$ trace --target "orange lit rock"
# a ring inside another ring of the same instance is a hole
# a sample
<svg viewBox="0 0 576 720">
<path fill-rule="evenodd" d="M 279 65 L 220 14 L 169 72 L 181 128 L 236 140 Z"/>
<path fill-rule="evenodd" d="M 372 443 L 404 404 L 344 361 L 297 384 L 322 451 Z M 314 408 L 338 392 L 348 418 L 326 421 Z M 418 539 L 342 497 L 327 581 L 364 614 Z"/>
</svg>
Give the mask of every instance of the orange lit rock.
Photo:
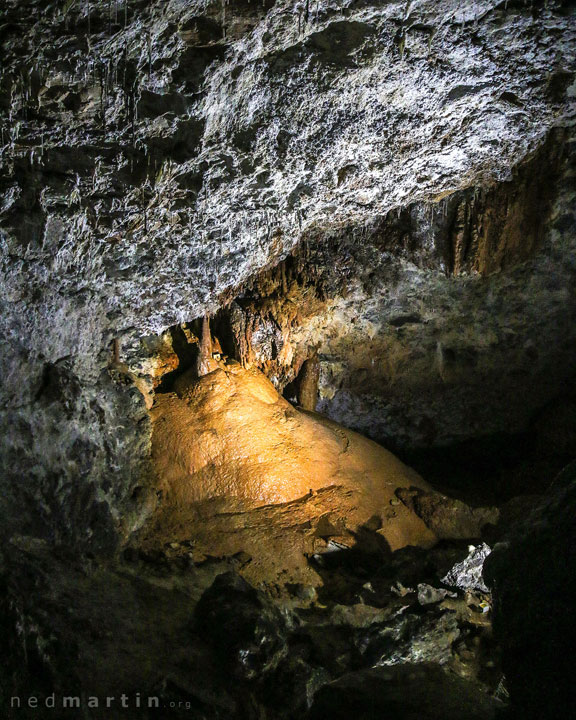
<svg viewBox="0 0 576 720">
<path fill-rule="evenodd" d="M 301 371 L 301 378 L 298 393 L 298 400 L 299 404 L 303 409 L 315 411 L 318 399 L 318 389 L 320 370 L 320 366 L 317 353 L 314 353 L 312 357 L 306 360 Z"/>
<path fill-rule="evenodd" d="M 153 378 L 153 384 L 155 388 L 162 382 L 162 378 L 167 374 L 177 369 L 179 365 L 179 358 L 173 347 L 172 336 L 168 333 L 164 333 L 158 340 L 157 347 L 154 348 L 154 352 L 151 358 L 143 367 L 143 372 L 148 372 Z"/>
<path fill-rule="evenodd" d="M 428 488 L 420 476 L 379 445 L 318 415 L 299 411 L 279 395 L 270 381 L 258 371 L 232 363 L 198 379 L 191 373 L 183 375 L 175 384 L 176 392 L 157 396 L 154 408 L 153 458 L 163 496 L 162 507 L 150 535 L 166 540 L 194 536 L 202 539 L 204 550 L 216 555 L 244 551 L 269 554 L 272 545 L 277 563 L 302 565 L 306 553 L 314 552 L 319 533 L 314 529 L 327 514 L 342 539 L 354 545 L 353 533 L 369 521 L 378 527 L 378 535 L 393 551 L 408 544 L 430 546 L 436 539 L 419 517 L 396 499 L 396 488 L 414 486 Z M 271 560 L 269 556 L 259 578 L 269 576 Z"/>
</svg>

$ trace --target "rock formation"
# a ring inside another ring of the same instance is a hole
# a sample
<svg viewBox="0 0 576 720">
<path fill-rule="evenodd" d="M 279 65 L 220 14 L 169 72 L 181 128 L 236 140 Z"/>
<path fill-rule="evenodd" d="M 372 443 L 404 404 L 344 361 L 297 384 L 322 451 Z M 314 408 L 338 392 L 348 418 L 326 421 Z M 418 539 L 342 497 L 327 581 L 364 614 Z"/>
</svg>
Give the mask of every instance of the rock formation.
<svg viewBox="0 0 576 720">
<path fill-rule="evenodd" d="M 374 524 L 374 534 L 383 546 L 393 550 L 409 545 L 430 547 L 437 537 L 409 506 L 400 503 L 395 493 L 410 488 L 426 490 L 427 485 L 418 475 L 377 444 L 316 415 L 301 412 L 292 407 L 260 372 L 233 362 L 197 379 L 194 370 L 180 377 L 175 384 L 176 393 L 167 393 L 158 397 L 153 410 L 152 457 L 163 501 L 142 542 L 149 548 L 174 540 L 196 538 L 206 553 L 231 555 L 246 550 L 257 558 L 249 569 L 253 580 L 259 582 L 296 570 L 299 581 L 305 574 L 313 584 L 320 578 L 307 570 L 307 558 L 314 554 L 323 531 L 311 529 L 310 522 L 323 518 L 326 537 L 335 538 L 347 547 L 356 543 L 357 534 L 365 524 Z M 235 521 L 225 522 L 231 515 L 250 527 L 252 532 L 240 532 Z M 253 572 L 257 563 L 262 568 L 259 576 Z M 272 540 L 279 535 L 279 546 Z"/>
<path fill-rule="evenodd" d="M 576 525 L 574 519 L 576 495 L 576 466 L 573 462 L 557 477 L 552 494 L 500 544 L 496 546 L 485 566 L 485 577 L 496 596 L 494 628 L 502 648 L 504 670 L 518 717 L 535 718 L 560 716 L 571 711 L 574 700 L 573 676 L 566 658 L 571 656 L 576 638 L 576 629 L 573 621 L 576 569 Z"/>
<path fill-rule="evenodd" d="M 4 0 L 0 9 L 0 368 L 0 658 L 0 699 L 19 694 L 147 692 L 182 717 L 283 719 L 327 712 L 347 691 L 377 692 L 391 703 L 414 685 L 409 666 L 416 661 L 431 698 L 446 695 L 446 712 L 465 712 L 448 702 L 464 681 L 471 704 L 479 691 L 496 699 L 476 704 L 490 714 L 509 689 L 518 710 L 541 702 L 518 658 L 544 642 L 525 636 L 533 616 L 520 614 L 517 588 L 526 587 L 528 607 L 541 607 L 524 560 L 505 570 L 515 547 L 531 548 L 548 597 L 557 556 L 566 559 L 565 535 L 537 526 L 494 554 L 493 592 L 447 586 L 451 567 L 469 564 L 468 542 L 484 550 L 502 539 L 549 488 L 552 476 L 576 456 L 576 318 L 575 49 L 574 6 L 567 0 L 41 0 Z M 246 621 L 224 661 L 221 635 L 201 622 L 233 626 L 235 613 Z M 541 676 L 555 667 L 554 647 L 540 656 Z M 505 674 L 490 631 L 492 601 Z M 221 668 L 234 668 L 239 687 L 231 689 Z M 398 665 L 390 676 L 371 667 Z M 564 640 L 545 623 L 558 649 Z"/>
<path fill-rule="evenodd" d="M 344 287 L 326 292 L 335 303 L 302 327 L 303 345 L 315 344 L 323 326 L 319 409 L 347 425 L 402 445 L 436 443 L 508 428 L 523 429 L 532 412 L 560 391 L 572 357 L 573 208 L 569 174 L 556 155 L 573 146 L 568 126 L 572 96 L 574 24 L 570 6 L 559 0 L 541 3 L 489 0 L 372 3 L 343 0 L 297 5 L 290 2 L 127 2 L 52 3 L 6 0 L 2 30 L 2 303 L 3 513 L 11 519 L 4 535 L 25 524 L 56 538 L 70 533 L 82 544 L 114 544 L 119 520 L 147 469 L 151 432 L 136 389 L 109 379 L 113 340 L 118 338 L 120 361 L 138 365 L 141 338 L 212 311 L 237 294 L 260 270 L 274 266 L 296 248 L 309 248 L 308 273 L 336 271 Z M 275 331 L 274 323 L 252 334 L 255 353 Z"/>
</svg>

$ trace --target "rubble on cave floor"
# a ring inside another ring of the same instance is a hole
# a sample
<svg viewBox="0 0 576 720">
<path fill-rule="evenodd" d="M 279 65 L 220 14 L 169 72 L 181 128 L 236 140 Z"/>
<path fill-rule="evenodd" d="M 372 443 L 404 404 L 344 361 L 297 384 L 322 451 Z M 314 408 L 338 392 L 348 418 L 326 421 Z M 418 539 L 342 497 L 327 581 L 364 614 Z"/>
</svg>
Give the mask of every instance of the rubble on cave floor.
<svg viewBox="0 0 576 720">
<path fill-rule="evenodd" d="M 495 507 L 474 507 L 440 494 L 383 448 L 313 413 L 301 412 L 281 397 L 262 373 L 220 361 L 217 368 L 200 376 L 193 370 L 179 376 L 170 392 L 157 392 L 154 407 L 154 457 L 160 480 L 161 501 L 153 514 L 125 551 L 120 572 L 132 580 L 173 593 L 162 604 L 183 600 L 188 612 L 185 627 L 186 643 L 203 655 L 212 669 L 210 684 L 184 675 L 163 658 L 159 658 L 155 687 L 162 687 L 166 695 L 202 708 L 205 717 L 317 717 L 338 695 L 338 687 L 382 682 L 387 667 L 399 689 L 411 680 L 402 669 L 414 666 L 446 697 L 445 717 L 465 718 L 456 698 L 464 696 L 488 718 L 502 705 L 502 677 L 491 629 L 491 595 L 480 582 L 462 583 L 462 577 L 481 578 L 481 560 L 490 549 L 484 540 L 498 535 L 499 510 Z M 215 700 L 221 685 L 225 708 Z M 174 658 L 185 655 L 176 644 Z"/>
<path fill-rule="evenodd" d="M 154 552 L 129 548 L 118 561 L 106 563 L 88 559 L 81 563 L 67 557 L 55 558 L 45 543 L 21 537 L 14 541 L 3 621 L 16 618 L 34 630 L 26 651 L 36 657 L 45 677 L 55 677 L 68 694 L 108 695 L 140 692 L 158 696 L 165 707 L 181 702 L 181 713 L 174 709 L 174 717 L 186 717 L 192 707 L 201 718 L 273 718 L 320 717 L 346 687 L 357 697 L 358 717 L 369 718 L 369 688 L 385 683 L 380 700 L 413 686 L 421 689 L 396 717 L 407 717 L 420 706 L 420 717 L 447 718 L 493 717 L 500 702 L 502 676 L 491 628 L 490 595 L 445 585 L 440 578 L 469 555 L 466 541 L 443 541 L 431 549 L 408 547 L 392 552 L 377 546 L 341 547 L 317 554 L 328 561 L 317 565 L 323 583 L 316 587 L 295 583 L 280 587 L 272 583 L 250 584 L 243 576 L 244 567 L 258 560 L 245 553 L 219 557 L 202 555 L 191 541 L 171 542 Z M 447 696 L 438 706 L 446 715 L 425 715 L 425 697 Z M 472 704 L 486 714 L 463 715 Z"/>
<path fill-rule="evenodd" d="M 315 414 L 292 407 L 259 371 L 221 360 L 207 374 L 180 374 L 171 391 L 157 392 L 151 412 L 154 424 L 154 456 L 159 482 L 147 491 L 158 497 L 146 521 L 116 560 L 55 556 L 46 543 L 23 536 L 13 538 L 6 597 L 1 609 L 5 624 L 30 628 L 23 648 L 11 637 L 7 658 L 25 652 L 68 693 L 107 695 L 147 691 L 181 718 L 192 708 L 204 720 L 319 718 L 331 708 L 337 718 L 343 693 L 354 696 L 359 718 L 372 718 L 370 693 L 378 692 L 378 702 L 395 707 L 402 695 L 411 694 L 396 717 L 491 718 L 504 706 L 505 684 L 492 631 L 492 597 L 482 581 L 482 564 L 501 532 L 499 507 L 473 507 L 435 491 L 419 475 L 375 443 Z M 433 714 L 425 714 L 426 698 L 440 698 Z"/>
<path fill-rule="evenodd" d="M 53 554 L 47 543 L 24 536 L 13 537 L 5 599 L 0 608 L 4 625 L 27 628 L 24 646 L 11 636 L 5 652 L 11 663 L 24 651 L 40 668 L 47 685 L 81 695 L 127 695 L 147 692 L 180 718 L 192 710 L 203 720 L 289 720 L 297 718 L 341 717 L 351 696 L 359 718 L 372 718 L 380 705 L 395 708 L 396 718 L 494 718 L 506 705 L 506 684 L 492 630 L 492 597 L 482 579 L 482 567 L 493 543 L 501 537 L 503 512 L 496 506 L 474 507 L 433 490 L 421 477 L 380 446 L 317 415 L 292 407 L 259 371 L 223 361 L 208 374 L 180 374 L 171 391 L 157 392 L 151 413 L 154 421 L 154 457 L 159 479 L 149 517 L 118 558 L 109 560 Z"/>
</svg>

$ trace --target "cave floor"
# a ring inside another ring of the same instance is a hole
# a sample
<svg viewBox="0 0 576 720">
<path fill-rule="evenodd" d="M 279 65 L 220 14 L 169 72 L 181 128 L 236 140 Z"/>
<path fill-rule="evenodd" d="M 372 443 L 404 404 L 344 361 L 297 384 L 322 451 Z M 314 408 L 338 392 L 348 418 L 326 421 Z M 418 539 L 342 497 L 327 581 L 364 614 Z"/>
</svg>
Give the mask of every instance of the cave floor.
<svg viewBox="0 0 576 720">
<path fill-rule="evenodd" d="M 19 679 L 38 687 L 38 692 L 97 697 L 154 697 L 173 717 L 270 719 L 345 717 L 341 695 L 358 694 L 359 718 L 381 717 L 366 701 L 373 691 L 401 719 L 419 717 L 465 720 L 492 718 L 504 707 L 505 693 L 498 649 L 492 637 L 491 596 L 481 577 L 482 560 L 516 516 L 524 515 L 531 498 L 496 506 L 474 506 L 436 491 L 415 472 L 375 443 L 315 414 L 292 407 L 260 372 L 233 363 L 199 378 L 183 375 L 172 391 L 158 394 L 151 412 L 154 421 L 153 454 L 159 482 L 153 490 L 160 498 L 141 529 L 132 535 L 119 556 L 106 559 L 55 552 L 45 541 L 15 535 L 9 560 L 7 597 L 19 599 L 4 607 L 6 625 L 32 627 L 23 646 L 10 637 L 6 649 L 10 662 L 24 653 L 20 666 L 36 668 L 36 677 Z M 155 717 L 154 713 L 128 706 L 122 717 Z M 110 708 L 92 708 L 89 718 L 109 717 Z M 427 711 L 431 697 L 436 698 L 435 715 Z"/>
<path fill-rule="evenodd" d="M 366 539 L 350 549 L 330 543 L 308 559 L 322 579 L 321 588 L 301 583 L 248 585 L 240 576 L 255 558 L 244 551 L 230 556 L 206 556 L 189 541 L 172 542 L 154 550 L 128 548 L 120 559 L 106 562 L 55 555 L 45 543 L 22 537 L 14 539 L 8 592 L 23 599 L 16 611 L 21 621 L 34 625 L 33 642 L 27 641 L 28 666 L 41 669 L 31 682 L 45 693 L 102 697 L 141 694 L 160 698 L 162 708 L 181 703 L 182 712 L 170 716 L 187 718 L 192 707 L 199 718 L 290 718 L 304 716 L 314 691 L 331 681 L 375 667 L 390 669 L 428 662 L 441 667 L 451 682 L 467 681 L 464 687 L 489 714 L 468 717 L 489 717 L 502 704 L 493 697 L 502 681 L 497 652 L 492 639 L 488 594 L 476 589 L 448 591 L 438 578 L 469 553 L 463 541 L 445 541 L 430 549 L 407 547 L 393 552 Z M 108 717 L 109 709 L 94 710 L 89 717 Z M 133 717 L 148 717 L 139 710 Z"/>
</svg>

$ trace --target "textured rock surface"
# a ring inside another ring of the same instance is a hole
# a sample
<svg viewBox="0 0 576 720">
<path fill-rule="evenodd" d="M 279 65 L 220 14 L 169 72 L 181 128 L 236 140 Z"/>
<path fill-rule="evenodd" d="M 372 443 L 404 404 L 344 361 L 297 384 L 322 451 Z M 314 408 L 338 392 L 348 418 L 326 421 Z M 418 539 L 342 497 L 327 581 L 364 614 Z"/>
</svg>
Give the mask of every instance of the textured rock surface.
<svg viewBox="0 0 576 720">
<path fill-rule="evenodd" d="M 442 580 L 446 584 L 465 590 L 479 590 L 485 592 L 489 592 L 482 577 L 484 563 L 491 553 L 491 549 L 485 542 L 477 546 L 470 546 L 468 556 L 460 563 L 456 564 Z"/>
<path fill-rule="evenodd" d="M 376 439 L 404 447 L 440 445 L 494 432 L 515 432 L 525 429 L 534 413 L 573 382 L 574 332 L 574 204 L 573 142 L 556 132 L 530 162 L 514 170 L 514 179 L 486 192 L 475 188 L 451 194 L 438 203 L 416 203 L 360 229 L 347 227 L 310 240 L 279 270 L 264 275 L 238 302 L 230 315 L 239 335 L 249 329 L 252 346 L 249 356 L 282 387 L 294 379 L 304 359 L 317 352 L 320 360 L 319 411 Z M 241 307 L 245 316 L 241 322 L 237 318 Z"/>
<path fill-rule="evenodd" d="M 286 656 L 288 652 L 286 637 L 288 626 L 287 619 L 280 612 L 263 594 L 258 592 L 242 578 L 233 573 L 225 573 L 216 578 L 215 582 L 202 596 L 195 610 L 195 621 L 201 634 L 213 643 L 223 665 L 232 676 L 248 680 L 255 678 L 275 668 Z"/>
<path fill-rule="evenodd" d="M 380 678 L 396 677 L 401 692 L 419 705 L 427 699 L 451 717 L 442 701 L 466 709 L 472 697 L 484 713 L 495 704 L 490 698 L 500 677 L 498 669 L 488 675 L 484 667 L 490 627 L 478 625 L 476 618 L 485 618 L 469 607 L 464 596 L 424 608 L 413 591 L 401 597 L 388 590 L 397 578 L 432 581 L 448 558 L 411 548 L 386 556 L 380 551 L 356 553 L 352 562 L 333 566 L 331 573 L 340 580 L 320 603 L 295 587 L 291 595 L 278 597 L 274 585 L 251 586 L 236 573 L 242 563 L 236 558 L 212 558 L 193 563 L 169 546 L 153 554 L 131 553 L 114 562 L 55 553 L 48 543 L 31 537 L 16 536 L 1 566 L 0 627 L 0 709 L 9 720 L 51 715 L 61 717 L 82 715 L 99 720 L 108 717 L 151 718 L 163 715 L 178 718 L 201 717 L 210 720 L 289 720 L 306 716 L 319 689 L 340 677 L 343 687 L 356 682 L 357 671 Z M 80 708 L 62 712 L 62 696 L 82 698 Z M 366 585 L 367 580 L 374 585 L 373 591 L 363 590 L 364 596 L 347 597 L 350 587 Z M 319 705 L 338 688 L 331 685 L 317 697 Z M 363 711 L 371 699 L 361 692 L 357 711 Z M 160 710 L 148 710 L 147 697 L 158 698 Z M 55 696 L 55 709 L 43 710 L 46 697 Z M 98 709 L 86 708 L 88 697 L 101 700 Z M 25 699 L 38 696 L 38 707 L 29 708 Z M 462 549 L 452 545 L 448 554 L 462 557 Z M 11 697 L 22 698 L 20 709 L 11 707 Z M 413 672 L 426 676 L 413 686 Z M 369 668 L 376 662 L 387 666 L 370 672 Z M 384 702 L 385 694 L 377 693 L 373 702 Z M 114 697 L 112 706 L 105 708 L 105 697 Z M 417 668 L 404 664 L 407 659 L 420 663 Z M 123 694 L 126 710 L 120 709 Z"/>
<path fill-rule="evenodd" d="M 573 360 L 575 353 L 574 4 L 564 0 L 317 0 L 190 0 L 5 0 L 0 11 L 0 368 L 0 704 L 12 695 L 149 693 L 166 702 L 183 702 L 173 717 L 304 718 L 315 698 L 313 716 L 371 714 L 379 703 L 421 716 L 489 717 L 501 675 L 490 636 L 489 601 L 477 592 L 449 595 L 439 579 L 466 556 L 466 544 L 453 540 L 429 550 L 407 547 L 392 553 L 388 531 L 405 506 L 391 503 L 384 516 L 347 528 L 359 507 L 354 492 L 332 486 L 276 506 L 233 507 L 210 496 L 190 514 L 174 512 L 151 464 L 151 418 L 179 385 L 176 375 L 196 364 L 202 319 L 209 311 L 224 353 L 262 369 L 289 398 L 399 447 L 429 447 L 499 431 L 517 432 L 532 421 L 541 457 L 574 454 Z M 573 605 L 572 490 L 568 485 L 521 537 L 492 555 L 496 616 L 512 696 L 522 717 L 566 705 Z M 457 506 L 477 529 L 479 513 Z M 410 661 L 443 663 L 410 669 Z"/>
<path fill-rule="evenodd" d="M 414 511 L 439 538 L 446 539 L 469 539 L 482 537 L 484 526 L 496 526 L 500 516 L 498 508 L 494 507 L 486 507 L 472 508 L 461 501 L 435 492 L 422 492 L 415 488 L 397 490 L 396 494 L 408 508 Z"/>
<path fill-rule="evenodd" d="M 551 127 L 566 125 L 572 99 L 574 28 L 571 4 L 479 1 L 360 2 L 344 0 L 309 3 L 275 2 L 82 2 L 66 4 L 8 0 L 2 8 L 1 155 L 2 369 L 1 428 L 3 534 L 21 528 L 60 540 L 66 535 L 85 546 L 112 547 L 124 516 L 123 533 L 140 524 L 151 506 L 145 482 L 150 433 L 143 404 L 130 374 L 107 367 L 130 357 L 141 336 L 202 315 L 238 293 L 243 283 L 308 238 L 313 249 L 330 237 L 346 237 L 346 246 L 367 247 L 365 261 L 390 289 L 389 295 L 348 289 L 348 301 L 337 300 L 333 320 L 324 322 L 332 339 L 324 340 L 320 408 L 346 423 L 379 436 L 419 444 L 483 432 L 506 423 L 521 425 L 529 412 L 556 392 L 565 372 L 567 348 L 557 344 L 561 333 L 570 344 L 568 289 L 573 281 L 565 194 L 540 200 L 544 226 L 535 221 L 533 189 L 511 205 L 513 220 L 531 206 L 529 233 L 504 221 L 496 198 L 478 215 L 473 188 L 510 179 L 511 168 L 542 145 Z M 382 223 L 389 229 L 398 208 L 401 220 L 415 224 L 416 254 L 388 229 L 383 246 L 379 240 Z M 506 271 L 540 245 L 544 250 L 527 264 L 486 283 L 473 276 L 452 282 L 444 273 Z M 422 232 L 446 211 L 455 221 L 448 253 L 436 252 L 444 233 Z M 438 378 L 427 401 L 405 365 Z M 467 226 L 481 215 L 486 229 L 470 253 Z M 413 389 L 410 407 L 402 412 L 390 386 L 404 396 L 407 385 Z M 359 336 L 347 333 L 360 303 L 362 307 Z M 513 403 L 529 383 L 535 392 L 527 404 Z M 357 387 L 341 386 L 340 374 L 355 374 Z M 473 389 L 462 403 L 462 386 L 473 372 Z M 370 367 L 376 353 L 384 364 L 373 378 Z M 382 273 L 388 265 L 400 278 L 394 285 Z M 348 369 L 348 357 L 362 345 L 366 349 Z M 489 382 L 493 389 L 486 399 L 477 390 Z M 368 401 L 363 381 L 377 390 Z M 514 368 L 499 382 L 502 366 Z M 310 332 L 303 344 L 318 343 Z M 431 323 L 411 322 L 415 314 Z"/>
<path fill-rule="evenodd" d="M 337 538 L 347 547 L 355 545 L 362 534 L 371 532 L 375 542 L 392 551 L 407 545 L 431 547 L 438 539 L 416 512 L 399 501 L 394 492 L 411 487 L 425 491 L 429 488 L 422 478 L 381 446 L 318 415 L 297 411 L 259 370 L 242 368 L 241 364 L 220 362 L 219 369 L 197 379 L 194 370 L 177 378 L 174 392 L 158 394 L 151 414 L 153 422 L 152 455 L 161 501 L 140 535 L 139 544 L 158 548 L 171 541 L 194 539 L 207 555 L 230 555 L 244 551 L 253 559 L 246 572 L 253 583 L 277 581 L 280 585 L 305 579 L 314 584 L 321 582 L 319 576 L 310 570 L 307 558 L 325 546 L 327 538 Z"/>
<path fill-rule="evenodd" d="M 486 582 L 494 592 L 494 632 L 502 646 L 502 660 L 512 701 L 518 716 L 527 718 L 558 717 L 570 713 L 574 702 L 574 686 L 572 669 L 566 659 L 571 657 L 576 640 L 576 632 L 573 620 L 576 591 L 576 466 L 573 462 L 558 477 L 549 498 L 519 525 L 504 543 L 498 544 L 487 560 L 484 570 Z"/>
<path fill-rule="evenodd" d="M 263 374 L 254 369 L 248 370 L 233 362 L 199 379 L 185 373 L 176 384 L 177 392 L 159 395 L 153 410 L 153 459 L 163 493 L 179 504 L 226 498 L 263 504 L 289 502 L 332 486 L 344 486 L 365 496 L 368 512 L 387 509 L 397 488 L 414 485 L 426 491 L 427 485 L 418 475 L 382 447 L 317 415 L 300 412 L 281 396 Z"/>
<path fill-rule="evenodd" d="M 494 717 L 501 704 L 484 695 L 472 686 L 454 675 L 445 674 L 439 667 L 431 664 L 408 664 L 393 668 L 374 668 L 347 675 L 321 689 L 316 696 L 310 715 L 310 720 L 321 720 L 327 717 L 342 720 L 353 715 L 361 720 L 370 720 L 394 718 L 410 720 L 489 720 Z"/>
</svg>

